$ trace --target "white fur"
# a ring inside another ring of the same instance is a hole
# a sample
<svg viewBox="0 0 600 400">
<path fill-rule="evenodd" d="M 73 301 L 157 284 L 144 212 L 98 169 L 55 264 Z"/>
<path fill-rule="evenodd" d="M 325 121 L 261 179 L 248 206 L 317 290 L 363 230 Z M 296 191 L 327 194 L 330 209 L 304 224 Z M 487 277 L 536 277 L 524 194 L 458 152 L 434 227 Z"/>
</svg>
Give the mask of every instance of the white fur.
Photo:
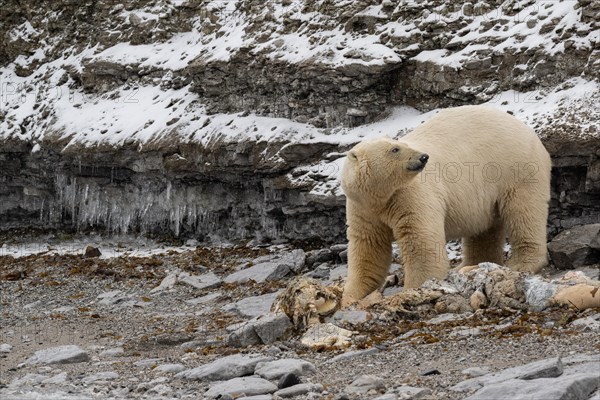
<svg viewBox="0 0 600 400">
<path fill-rule="evenodd" d="M 513 255 L 508 265 L 515 270 L 536 272 L 547 264 L 546 239 L 546 226 L 550 193 L 550 157 L 535 133 L 516 118 L 502 111 L 482 106 L 465 106 L 444 110 L 398 141 L 387 138 L 363 141 L 350 151 L 342 175 L 342 186 L 347 197 L 347 214 L 349 249 L 349 274 L 344 296 L 360 299 L 383 283 L 391 261 L 391 244 L 394 239 L 400 246 L 405 274 L 405 287 L 417 287 L 430 277 L 444 278 L 449 267 L 444 245 L 448 239 L 463 238 L 464 266 L 486 261 L 502 263 L 502 248 L 507 235 L 512 246 Z M 424 171 L 411 171 L 425 152 L 430 156 Z"/>
</svg>

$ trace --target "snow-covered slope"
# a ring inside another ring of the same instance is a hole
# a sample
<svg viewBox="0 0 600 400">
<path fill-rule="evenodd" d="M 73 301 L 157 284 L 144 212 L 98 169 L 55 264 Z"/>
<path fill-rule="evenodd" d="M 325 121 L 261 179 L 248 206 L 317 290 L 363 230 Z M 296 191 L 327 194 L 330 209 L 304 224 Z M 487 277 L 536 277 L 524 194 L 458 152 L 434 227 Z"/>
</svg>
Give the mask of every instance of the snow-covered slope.
<svg viewBox="0 0 600 400">
<path fill-rule="evenodd" d="M 107 2 L 104 16 L 97 17 L 88 39 L 71 44 L 75 32 L 48 32 L 52 23 L 61 25 L 66 10 L 47 12 L 38 9 L 11 26 L 5 35 L 7 48 L 30 49 L 9 60 L 1 69 L 2 89 L 0 135 L 38 142 L 48 135 L 69 137 L 73 141 L 88 144 L 103 142 L 117 145 L 132 140 L 142 143 L 173 135 L 180 140 L 204 143 L 218 137 L 259 140 L 272 138 L 306 140 L 329 134 L 310 125 L 334 127 L 385 118 L 391 107 L 405 103 L 427 109 L 451 103 L 489 102 L 531 118 L 554 112 L 559 100 L 576 103 L 598 94 L 598 20 L 587 16 L 585 2 L 523 1 L 468 4 L 424 2 L 273 1 L 261 7 L 253 1 L 207 1 L 202 3 L 183 1 L 138 2 L 124 5 Z M 299 80 L 308 66 L 321 74 L 331 74 L 332 83 L 344 77 L 347 85 L 332 87 L 322 84 L 313 91 L 326 97 L 321 104 L 303 104 L 302 96 L 317 102 Z M 289 85 L 284 92 L 265 93 L 273 105 L 253 104 L 262 97 L 252 89 Z M 283 68 L 278 75 L 298 74 L 280 82 L 268 79 L 269 69 Z M 255 112 L 270 117 L 291 117 L 301 124 L 246 115 Z M 231 71 L 222 76 L 209 72 L 225 63 Z M 372 89 L 379 84 L 377 75 L 391 79 L 387 88 Z M 452 87 L 453 72 L 462 75 L 460 87 Z M 262 77 L 251 75 L 258 63 Z M 229 75 L 246 73 L 246 80 Z M 356 133 L 352 130 L 340 130 L 341 135 Z M 398 120 L 398 129 L 410 126 Z M 241 87 L 231 89 L 229 80 Z M 227 110 L 233 113 L 208 115 Z M 403 76 L 412 70 L 417 76 Z M 240 60 L 250 68 L 245 72 Z"/>
<path fill-rule="evenodd" d="M 556 157 L 570 151 L 561 165 L 572 173 L 584 163 L 583 178 L 566 186 L 584 186 L 595 194 L 598 158 L 591 149 L 600 140 L 597 119 L 600 60 L 600 7 L 592 1 L 482 1 L 475 3 L 433 1 L 417 2 L 409 1 L 285 0 L 266 2 L 243 0 L 219 1 L 171 0 L 113 2 L 101 0 L 93 2 L 8 0 L 0 27 L 0 142 L 6 155 L 2 162 L 24 165 L 29 179 L 7 166 L 6 200 L 0 214 L 21 207 L 28 216 L 38 213 L 41 221 L 73 218 L 76 226 L 109 225 L 124 230 L 168 220 L 167 227 L 179 233 L 185 214 L 197 227 L 215 205 L 196 206 L 198 196 L 176 191 L 194 181 L 235 182 L 242 175 L 254 175 L 265 198 L 264 213 L 292 215 L 338 207 L 342 198 L 337 178 L 345 148 L 367 136 L 399 136 L 421 122 L 440 107 L 482 102 L 509 111 L 533 126 Z M 106 178 L 114 185 L 115 169 L 129 185 L 140 174 L 156 173 L 161 183 L 154 195 L 117 195 L 133 208 L 122 211 L 103 190 L 103 183 L 85 181 Z M 273 201 L 268 193 L 291 190 L 296 193 L 293 201 L 278 193 L 275 209 L 265 204 Z M 94 188 L 98 191 L 93 207 L 85 199 Z M 51 163 L 43 174 L 32 164 Z M 167 194 L 167 187 L 173 186 L 179 203 Z M 280 177 L 265 183 L 263 174 Z"/>
</svg>

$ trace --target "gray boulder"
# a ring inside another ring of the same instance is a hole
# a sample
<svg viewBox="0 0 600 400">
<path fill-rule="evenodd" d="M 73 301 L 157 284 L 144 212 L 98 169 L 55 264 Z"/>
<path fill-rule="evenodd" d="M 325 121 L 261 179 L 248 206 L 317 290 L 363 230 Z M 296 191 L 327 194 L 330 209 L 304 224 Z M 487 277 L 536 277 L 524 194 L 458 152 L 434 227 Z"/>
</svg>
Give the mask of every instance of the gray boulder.
<svg viewBox="0 0 600 400">
<path fill-rule="evenodd" d="M 260 283 L 267 281 L 267 280 L 272 281 L 280 280 L 291 273 L 292 269 L 287 263 L 271 262 L 263 262 L 244 269 L 240 270 L 229 275 L 225 278 L 225 282 L 230 283 L 245 283 L 251 280 Z"/>
<path fill-rule="evenodd" d="M 281 398 L 287 398 L 301 396 L 311 392 L 321 392 L 323 389 L 323 385 L 319 384 L 307 383 L 303 383 L 286 388 L 278 390 L 275 395 Z"/>
<path fill-rule="evenodd" d="M 179 283 L 186 284 L 200 290 L 213 288 L 222 284 L 222 280 L 212 272 L 207 273 L 202 275 L 193 275 L 186 272 L 182 272 L 179 276 Z"/>
<path fill-rule="evenodd" d="M 484 387 L 471 396 L 466 399 L 470 400 L 508 399 L 517 400 L 561 400 L 565 399 L 580 400 L 587 400 L 592 393 L 598 388 L 600 379 L 597 373 L 591 372 L 586 373 L 571 374 L 555 378 L 543 378 L 532 380 L 513 379 Z"/>
<path fill-rule="evenodd" d="M 209 390 L 205 392 L 204 397 L 213 399 L 220 398 L 225 398 L 225 396 L 230 396 L 233 398 L 237 398 L 245 396 L 250 396 L 266 394 L 275 392 L 277 390 L 277 386 L 265 379 L 253 377 L 240 377 L 218 383 L 209 388 Z"/>
<path fill-rule="evenodd" d="M 297 375 L 303 375 L 309 373 L 314 373 L 316 370 L 314 365 L 307 361 L 300 359 L 288 359 L 283 359 L 260 363 L 256 365 L 255 374 L 270 380 L 278 379 L 282 376 L 289 373 L 293 373 Z"/>
<path fill-rule="evenodd" d="M 363 395 L 372 390 L 377 391 L 381 391 L 385 390 L 385 383 L 383 379 L 379 377 L 372 375 L 361 375 L 353 381 L 350 385 L 346 387 L 345 391 L 348 393 Z"/>
<path fill-rule="evenodd" d="M 245 298 L 234 303 L 223 306 L 223 310 L 228 311 L 235 312 L 243 316 L 250 317 L 257 317 L 269 313 L 273 303 L 281 291 L 277 291 L 277 292 Z"/>
<path fill-rule="evenodd" d="M 282 338 L 292 329 L 293 325 L 287 316 L 281 313 L 277 314 L 269 313 L 268 314 L 256 317 L 243 325 L 237 329 L 228 336 L 228 343 L 233 346 L 240 347 L 257 344 L 270 344 Z"/>
<path fill-rule="evenodd" d="M 175 377 L 192 380 L 210 381 L 226 380 L 253 374 L 256 365 L 260 362 L 270 361 L 272 358 L 254 354 L 246 355 L 234 354 L 236 355 L 227 356 L 196 368 L 180 372 Z"/>
<path fill-rule="evenodd" d="M 418 387 L 406 386 L 402 386 L 394 389 L 394 391 L 400 400 L 414 400 L 421 399 L 427 396 L 431 395 L 431 389 Z"/>
<path fill-rule="evenodd" d="M 513 379 L 529 380 L 539 378 L 548 378 L 560 376 L 564 370 L 563 364 L 561 358 L 554 358 L 550 359 L 546 359 L 534 362 L 524 365 L 506 369 L 497 373 L 488 374 L 463 381 L 452 387 L 451 390 L 462 392 L 482 388 L 480 387 L 491 385 Z"/>
<path fill-rule="evenodd" d="M 254 265 L 247 268 L 241 269 L 229 275 L 225 278 L 225 282 L 230 283 L 245 283 L 251 280 L 260 283 L 267 281 L 275 281 L 280 280 L 289 275 L 297 273 L 303 269 L 305 265 L 306 257 L 305 252 L 301 249 L 296 249 L 277 256 L 270 255 L 260 257 L 252 261 Z"/>
<path fill-rule="evenodd" d="M 600 224 L 590 224 L 588 225 L 582 225 L 571 228 L 562 232 L 558 235 L 548 244 L 548 248 L 551 259 L 555 266 L 562 269 L 570 269 L 577 268 L 582 266 L 600 263 Z"/>
<path fill-rule="evenodd" d="M 88 353 L 76 345 L 65 345 L 36 351 L 33 356 L 26 361 L 26 364 L 59 364 L 76 363 L 88 361 L 89 359 Z"/>
</svg>

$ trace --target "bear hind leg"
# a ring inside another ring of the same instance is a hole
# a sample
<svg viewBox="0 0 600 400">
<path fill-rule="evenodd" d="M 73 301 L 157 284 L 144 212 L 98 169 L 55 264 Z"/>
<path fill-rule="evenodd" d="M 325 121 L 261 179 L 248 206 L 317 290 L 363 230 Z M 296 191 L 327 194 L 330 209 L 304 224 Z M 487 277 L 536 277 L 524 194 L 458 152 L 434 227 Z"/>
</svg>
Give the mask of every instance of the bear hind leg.
<svg viewBox="0 0 600 400">
<path fill-rule="evenodd" d="M 546 228 L 548 212 L 548 203 L 541 193 L 536 195 L 535 189 L 527 188 L 527 193 L 523 187 L 520 192 L 516 190 L 505 197 L 500 208 L 502 218 L 512 250 L 512 255 L 507 263 L 508 267 L 516 271 L 525 272 L 537 272 L 548 264 L 548 260 L 546 240 Z"/>
<path fill-rule="evenodd" d="M 504 226 L 498 217 L 492 227 L 478 235 L 462 239 L 462 248 L 463 260 L 460 267 L 476 265 L 482 262 L 490 262 L 503 265 L 503 249 L 506 238 Z"/>
</svg>

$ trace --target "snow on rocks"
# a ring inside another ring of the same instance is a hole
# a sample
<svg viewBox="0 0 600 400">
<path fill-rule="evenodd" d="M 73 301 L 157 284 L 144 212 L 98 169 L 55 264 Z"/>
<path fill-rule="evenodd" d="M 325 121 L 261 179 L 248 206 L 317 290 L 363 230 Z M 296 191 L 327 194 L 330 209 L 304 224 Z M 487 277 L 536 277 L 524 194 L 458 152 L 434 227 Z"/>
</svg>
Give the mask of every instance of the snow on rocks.
<svg viewBox="0 0 600 400">
<path fill-rule="evenodd" d="M 283 98 L 276 95 L 251 97 L 250 104 L 264 103 L 265 114 L 286 115 L 291 112 L 298 119 L 324 125 L 360 122 L 381 111 L 381 83 L 372 76 L 386 77 L 390 69 L 408 61 L 419 65 L 414 91 L 426 92 L 430 96 L 450 91 L 451 97 L 465 101 L 488 100 L 502 88 L 527 88 L 526 82 L 549 84 L 545 72 L 567 53 L 583 64 L 579 58 L 589 56 L 594 43 L 593 17 L 584 18 L 576 5 L 539 7 L 534 4 L 516 12 L 503 5 L 479 7 L 477 12 L 458 16 L 451 8 L 412 4 L 401 10 L 380 5 L 369 7 L 336 1 L 326 11 L 313 4 L 299 11 L 293 4 L 241 11 L 236 4 L 224 6 L 213 1 L 204 3 L 192 16 L 174 10 L 179 2 L 171 2 L 162 13 L 136 10 L 123 19 L 99 15 L 99 23 L 112 24 L 112 29 L 99 37 L 92 35 L 90 45 L 71 48 L 68 57 L 57 51 L 75 38 L 60 34 L 52 44 L 36 40 L 45 28 L 27 29 L 20 20 L 14 22 L 7 40 L 13 47 L 27 36 L 30 48 L 27 55 L 15 54 L 9 67 L 5 68 L 6 81 L 17 85 L 38 87 L 48 100 L 47 107 L 57 114 L 53 132 L 65 126 L 65 135 L 76 134 L 76 140 L 86 142 L 123 141 L 134 133 L 146 142 L 170 132 L 174 128 L 188 133 L 200 131 L 196 140 L 210 141 L 212 135 L 223 134 L 218 124 L 206 127 L 203 109 L 194 100 L 201 97 L 207 108 L 216 112 L 241 111 L 238 85 L 248 85 L 245 96 L 265 90 L 244 56 L 246 51 L 266 65 L 264 74 L 276 74 L 267 84 L 281 84 L 294 88 L 290 83 L 304 75 L 290 74 L 301 65 L 314 63 L 315 75 L 307 75 L 316 82 L 310 86 L 327 102 L 322 106 L 328 111 L 341 91 L 351 98 L 339 106 L 340 111 L 325 113 L 293 90 Z M 75 77 L 82 81 L 73 97 L 84 97 L 83 89 L 101 92 L 132 81 L 143 83 L 141 88 L 120 90 L 121 101 L 70 102 L 60 96 L 50 96 L 51 88 L 65 94 Z M 9 111 L 0 132 L 17 135 L 19 124 L 31 114 L 33 100 L 23 101 L 18 93 L 10 91 L 1 108 Z M 234 58 L 249 76 L 237 85 L 223 87 L 222 82 L 237 73 L 237 69 L 223 68 L 217 73 L 209 73 L 222 63 Z M 490 80 L 490 75 L 479 72 L 491 69 L 498 78 L 515 68 L 520 74 L 480 87 L 483 79 Z M 519 48 L 540 47 L 525 65 L 514 64 L 523 54 Z M 204 96 L 191 96 L 186 80 L 197 80 Z M 285 73 L 291 77 L 289 81 L 277 74 L 276 61 L 290 63 Z M 165 24 L 166 37 L 153 39 L 155 24 Z M 566 76 L 586 75 L 581 68 L 558 70 Z M 450 71 L 441 86 L 434 79 L 442 67 Z M 456 71 L 473 74 L 471 80 L 455 82 Z M 490 53 L 507 54 L 505 61 L 492 64 Z M 122 39 L 115 42 L 107 36 L 114 31 L 124 32 Z M 59 67 L 63 66 L 75 76 L 63 79 Z M 310 19 L 315 22 L 295 29 L 288 27 Z M 148 22 L 138 23 L 136 15 L 152 15 Z M 168 104 L 172 98 L 181 99 L 176 111 Z M 528 13 L 550 22 L 534 24 Z M 289 107 L 274 108 L 289 96 Z M 105 135 L 89 127 L 106 127 Z M 197 16 L 210 14 L 211 23 Z M 32 133 L 41 140 L 45 131 Z M 141 112 L 132 112 L 132 101 Z M 448 39 L 450 30 L 460 32 Z M 18 103 L 23 103 L 19 110 L 11 110 Z M 491 29 L 496 23 L 504 29 Z M 353 77 L 352 84 L 342 78 Z M 353 16 L 349 22 L 344 11 Z M 155 71 L 150 78 L 146 71 Z M 107 123 L 111 119 L 115 121 L 114 126 Z M 47 74 L 45 81 L 38 77 Z"/>
<path fill-rule="evenodd" d="M 86 351 L 75 345 L 65 345 L 36 351 L 25 363 L 30 365 L 39 364 L 61 364 L 85 362 L 89 360 L 89 356 Z"/>
<path fill-rule="evenodd" d="M 436 7 L 413 3 L 395 8 L 333 1 L 326 10 L 314 3 L 299 11 L 295 4 L 245 8 L 233 1 L 222 7 L 217 1 L 202 2 L 191 16 L 179 11 L 182 1 L 162 1 L 165 11 L 132 10 L 128 15 L 151 15 L 146 24 L 133 17 L 115 18 L 112 12 L 98 15 L 98 24 L 106 27 L 95 31 L 84 45 L 67 32 L 50 41 L 44 40 L 48 27 L 65 23 L 51 10 L 39 10 L 22 19 L 7 19 L 6 52 L 8 60 L 0 73 L 9 88 L 1 106 L 0 136 L 22 140 L 39 156 L 54 135 L 68 147 L 129 146 L 140 150 L 162 139 L 179 152 L 180 143 L 206 145 L 220 140 L 250 148 L 254 143 L 292 141 L 305 144 L 320 140 L 343 145 L 364 135 L 394 134 L 421 121 L 414 109 L 410 125 L 393 108 L 385 124 L 354 130 L 339 127 L 366 123 L 386 114 L 396 86 L 387 84 L 399 68 L 410 68 L 412 72 L 399 75 L 398 85 L 406 89 L 397 101 L 423 101 L 421 109 L 488 100 L 494 105 L 555 125 L 543 112 L 558 105 L 555 99 L 540 101 L 537 96 L 548 86 L 554 86 L 570 76 L 585 81 L 574 94 L 564 87 L 555 94 L 564 98 L 585 97 L 595 89 L 594 52 L 596 15 L 578 3 L 519 6 L 494 4 L 478 7 L 478 12 L 458 16 L 453 5 Z M 196 218 L 195 200 L 180 205 L 165 196 L 155 200 L 168 204 L 161 219 L 143 200 L 129 215 L 153 215 L 143 220 L 123 218 L 124 230 L 153 221 L 153 227 L 171 227 L 178 234 L 183 221 L 201 222 L 203 217 Z M 106 209 L 107 201 L 90 202 L 89 212 L 73 217 L 77 227 L 80 222 L 114 227 Z M 322 197 L 337 197 L 334 179 L 330 188 L 315 188 Z M 295 118 L 308 123 L 249 115 L 253 112 Z M 185 162 L 186 156 L 167 152 L 165 161 Z M 260 166 L 269 161 L 270 152 L 255 158 Z M 66 201 L 61 207 L 83 208 L 86 204 Z M 279 208 L 289 217 L 298 210 L 287 206 Z M 530 90 L 524 102 L 516 90 Z M 498 94 L 512 99 L 505 108 L 503 99 Z M 334 132 L 313 126 L 340 128 Z M 222 61 L 235 59 L 224 68 Z M 254 69 L 254 60 L 264 66 Z M 36 24 L 33 19 L 52 22 Z M 81 13 L 82 4 L 73 8 Z M 313 207 L 302 207 L 312 214 Z M 247 172 L 257 170 L 254 163 Z"/>
</svg>

